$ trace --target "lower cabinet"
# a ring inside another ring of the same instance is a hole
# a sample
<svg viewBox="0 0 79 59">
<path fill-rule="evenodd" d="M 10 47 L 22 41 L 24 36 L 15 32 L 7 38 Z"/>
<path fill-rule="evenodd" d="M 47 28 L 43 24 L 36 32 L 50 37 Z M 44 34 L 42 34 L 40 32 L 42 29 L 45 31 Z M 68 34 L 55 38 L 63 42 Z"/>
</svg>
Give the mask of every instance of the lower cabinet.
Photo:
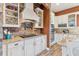
<svg viewBox="0 0 79 59">
<path fill-rule="evenodd" d="M 43 36 L 42 37 L 42 51 L 46 49 L 47 47 L 47 36 L 45 35 Z"/>
<path fill-rule="evenodd" d="M 46 35 L 42 35 L 33 37 L 26 38 L 25 37 L 23 41 L 20 41 L 8 44 L 4 44 L 3 47 L 3 55 L 6 56 L 33 56 L 37 55 L 47 48 L 47 44 L 45 43 L 47 43 L 47 39 Z"/>
<path fill-rule="evenodd" d="M 42 39 L 44 38 L 40 37 L 36 37 L 38 38 L 35 38 L 35 55 L 39 54 L 42 50 Z"/>
<path fill-rule="evenodd" d="M 30 37 L 32 38 L 26 38 L 25 41 L 25 55 L 27 56 L 31 56 L 35 55 L 34 52 L 35 52 L 34 47 L 35 43 L 34 45 L 34 38 Z"/>
<path fill-rule="evenodd" d="M 25 55 L 28 56 L 32 56 L 37 55 L 47 48 L 47 43 L 46 45 L 47 39 L 45 35 L 41 35 L 43 36 L 39 36 L 28 38 L 25 39 Z"/>
<path fill-rule="evenodd" d="M 7 55 L 7 46 L 8 45 L 4 44 L 2 46 L 2 55 L 5 56 Z"/>
<path fill-rule="evenodd" d="M 68 55 L 71 56 L 79 56 L 79 41 L 74 41 L 69 45 L 68 46 L 68 53 L 69 51 Z"/>
<path fill-rule="evenodd" d="M 66 47 L 62 47 L 62 55 L 65 56 L 79 56 L 79 41 L 75 41 L 71 42 L 69 42 L 70 44 L 69 43 Z"/>
<path fill-rule="evenodd" d="M 24 41 L 19 41 L 17 42 L 8 44 L 7 47 L 7 55 L 10 56 L 24 56 Z"/>
</svg>

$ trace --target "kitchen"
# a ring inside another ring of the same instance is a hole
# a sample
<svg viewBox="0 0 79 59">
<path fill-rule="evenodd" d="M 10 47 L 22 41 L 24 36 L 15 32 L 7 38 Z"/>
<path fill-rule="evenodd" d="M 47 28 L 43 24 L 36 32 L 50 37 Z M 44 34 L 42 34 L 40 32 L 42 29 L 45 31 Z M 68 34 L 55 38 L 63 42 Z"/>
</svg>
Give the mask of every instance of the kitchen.
<svg viewBox="0 0 79 59">
<path fill-rule="evenodd" d="M 48 6 L 49 5 L 38 3 L 0 3 L 0 17 L 1 15 L 0 20 L 0 43 L 1 47 L 0 45 L 0 55 L 5 56 L 30 56 L 39 55 L 42 51 L 47 50 L 47 39 L 48 31 L 45 29 L 49 27 L 45 27 L 47 23 L 43 22 L 45 17 L 45 16 L 49 16 L 44 14 L 48 13 L 50 13 L 46 11 L 49 11 Z M 46 19 L 49 20 L 49 19 L 50 18 Z M 46 30 L 47 32 L 45 32 Z"/>
<path fill-rule="evenodd" d="M 79 23 L 79 4 L 77 3 L 58 3 L 60 4 L 54 3 L 0 3 L 0 17 L 1 15 L 0 20 L 0 55 L 3 56 L 79 56 L 79 46 L 78 48 L 79 42 L 79 27 L 78 29 Z"/>
<path fill-rule="evenodd" d="M 54 40 L 55 42 L 53 46 L 52 44 L 52 48 L 55 48 L 51 50 L 53 51 L 57 51 L 52 53 L 54 54 L 52 55 L 57 56 L 79 56 L 79 46 L 78 48 L 79 40 L 79 27 L 78 29 L 79 23 L 79 4 L 77 3 L 61 3 L 55 4 L 57 3 L 52 3 L 51 6 L 51 8 L 53 12 L 55 15 L 54 20 L 55 18 L 54 22 L 54 26 L 55 24 L 54 29 L 55 29 L 54 36 Z"/>
</svg>

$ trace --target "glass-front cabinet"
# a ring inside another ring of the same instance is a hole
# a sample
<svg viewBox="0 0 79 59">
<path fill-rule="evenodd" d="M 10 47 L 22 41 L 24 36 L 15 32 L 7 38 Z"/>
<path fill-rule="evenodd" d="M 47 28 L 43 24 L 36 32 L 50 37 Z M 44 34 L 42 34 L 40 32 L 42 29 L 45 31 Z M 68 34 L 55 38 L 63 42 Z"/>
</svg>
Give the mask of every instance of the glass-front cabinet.
<svg viewBox="0 0 79 59">
<path fill-rule="evenodd" d="M 2 27 L 3 23 L 3 3 L 0 3 L 0 27 Z"/>
<path fill-rule="evenodd" d="M 75 27 L 76 25 L 76 15 L 74 14 L 70 15 L 68 17 L 68 27 Z"/>
<path fill-rule="evenodd" d="M 4 13 L 3 26 L 6 27 L 19 27 L 19 4 L 17 3 L 5 3 L 3 7 L 4 7 Z"/>
<path fill-rule="evenodd" d="M 35 9 L 35 13 L 38 15 L 39 19 L 35 24 L 34 28 L 43 28 L 43 13 L 44 11 L 38 7 Z"/>
</svg>

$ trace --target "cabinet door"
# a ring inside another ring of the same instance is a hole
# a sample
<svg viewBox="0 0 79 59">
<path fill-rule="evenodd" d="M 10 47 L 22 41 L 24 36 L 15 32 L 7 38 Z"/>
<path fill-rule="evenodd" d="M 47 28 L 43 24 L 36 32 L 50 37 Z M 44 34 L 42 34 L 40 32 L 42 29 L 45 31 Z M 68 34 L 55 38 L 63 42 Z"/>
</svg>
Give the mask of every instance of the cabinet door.
<svg viewBox="0 0 79 59">
<path fill-rule="evenodd" d="M 68 48 L 69 52 L 68 50 L 69 53 L 69 56 L 79 56 L 79 41 L 75 41 L 71 43 L 72 44 L 67 46 L 69 46 Z"/>
<path fill-rule="evenodd" d="M 3 3 L 0 3 L 0 27 L 2 27 L 3 23 Z"/>
<path fill-rule="evenodd" d="M 37 28 L 43 28 L 43 10 L 39 8 L 36 8 L 35 11 L 39 18 L 37 22 L 37 24 L 36 22 L 34 27 Z"/>
<path fill-rule="evenodd" d="M 25 41 L 25 55 L 28 56 L 34 56 L 34 38 L 27 38 Z"/>
<path fill-rule="evenodd" d="M 40 36 L 36 38 L 35 39 L 35 55 L 39 54 L 42 50 L 42 41 L 41 43 L 42 37 Z"/>
<path fill-rule="evenodd" d="M 8 44 L 8 56 L 24 56 L 24 41 L 18 41 L 20 42 L 16 42 L 14 43 Z"/>
<path fill-rule="evenodd" d="M 0 27 L 2 27 L 3 23 L 3 14 L 4 13 L 0 12 Z"/>
<path fill-rule="evenodd" d="M 19 4 L 17 3 L 7 3 L 5 4 L 4 5 L 5 8 L 4 9 L 5 12 L 3 13 L 5 13 L 4 18 L 5 18 L 3 24 L 4 27 L 19 27 L 19 11 L 18 13 L 19 9 L 18 6 L 19 8 Z"/>
<path fill-rule="evenodd" d="M 55 28 L 62 27 L 67 27 L 68 20 L 68 16 L 66 15 L 62 15 L 60 16 L 55 16 L 55 21 L 54 19 L 55 24 Z M 58 26 L 59 25 L 61 26 Z"/>
<path fill-rule="evenodd" d="M 77 15 L 73 14 L 71 15 L 69 15 L 68 18 L 68 26 L 71 27 L 75 27 L 76 26 L 75 17 Z"/>
<path fill-rule="evenodd" d="M 45 35 L 46 36 L 42 36 L 42 51 L 46 49 L 47 47 L 47 36 Z"/>
<path fill-rule="evenodd" d="M 7 45 L 5 44 L 2 45 L 2 49 L 3 53 L 2 51 L 3 56 L 6 56 L 7 55 L 6 51 L 7 53 Z"/>
</svg>

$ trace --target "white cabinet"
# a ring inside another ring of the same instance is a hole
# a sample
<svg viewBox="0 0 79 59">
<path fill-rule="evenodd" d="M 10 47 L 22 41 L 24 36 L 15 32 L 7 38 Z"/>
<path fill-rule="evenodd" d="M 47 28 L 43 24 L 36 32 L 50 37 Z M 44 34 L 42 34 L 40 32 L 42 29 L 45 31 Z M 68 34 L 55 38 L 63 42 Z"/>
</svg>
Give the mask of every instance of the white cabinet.
<svg viewBox="0 0 79 59">
<path fill-rule="evenodd" d="M 67 27 L 65 28 L 72 28 L 77 27 L 78 23 L 78 19 L 77 21 L 78 17 L 77 14 L 78 16 L 79 12 L 73 12 L 75 13 L 71 13 L 58 16 L 55 16 L 55 21 L 54 19 L 55 24 L 55 28 L 58 28 L 58 24 L 67 24 Z"/>
<path fill-rule="evenodd" d="M 20 26 L 19 23 L 19 4 L 17 3 L 5 3 L 3 7 L 4 7 L 3 16 L 4 20 L 3 18 L 3 27 L 19 27 Z"/>
<path fill-rule="evenodd" d="M 25 41 L 25 56 L 34 56 L 35 54 L 34 55 L 35 49 L 34 51 L 35 47 L 34 49 L 35 42 L 34 44 L 34 38 L 32 37 L 30 38 L 26 38 Z"/>
<path fill-rule="evenodd" d="M 43 36 L 42 37 L 42 51 L 46 49 L 47 47 L 47 36 L 45 35 Z"/>
<path fill-rule="evenodd" d="M 0 3 L 0 12 L 3 12 L 3 3 Z"/>
<path fill-rule="evenodd" d="M 6 56 L 25 56 L 23 55 L 28 56 L 32 56 L 37 55 L 47 48 L 47 36 L 45 35 L 41 35 L 32 37 L 26 38 L 25 37 L 23 41 L 13 42 L 15 43 L 3 44 L 3 47 L 2 45 L 3 48 L 3 55 Z"/>
<path fill-rule="evenodd" d="M 37 36 L 39 37 L 35 38 L 35 55 L 39 54 L 42 50 L 42 37 L 41 36 Z"/>
<path fill-rule="evenodd" d="M 73 41 L 69 46 L 68 44 L 68 48 L 69 56 L 79 56 L 79 41 Z"/>
<path fill-rule="evenodd" d="M 68 25 L 67 26 L 68 20 L 68 16 L 66 15 L 63 15 L 59 16 L 55 16 L 55 21 L 54 19 L 55 24 L 55 28 L 58 28 L 60 24 L 60 27 L 67 27 Z"/>
<path fill-rule="evenodd" d="M 62 55 L 65 56 L 79 56 L 79 41 L 72 41 L 74 42 L 69 42 L 67 45 L 62 47 Z"/>
<path fill-rule="evenodd" d="M 25 39 L 25 55 L 28 56 L 32 56 L 37 55 L 47 48 L 47 36 L 45 35 L 39 35 L 41 36 L 37 36 L 28 38 Z"/>
<path fill-rule="evenodd" d="M 2 46 L 2 55 L 5 56 L 7 55 L 7 46 L 8 45 L 4 44 Z"/>
<path fill-rule="evenodd" d="M 39 18 L 37 21 L 36 23 L 35 21 L 35 25 L 34 28 L 43 28 L 43 10 L 39 8 L 36 8 L 35 11 Z"/>
<path fill-rule="evenodd" d="M 2 40 L 3 36 L 3 27 L 2 29 L 3 23 L 3 3 L 0 3 L 0 37 Z"/>
<path fill-rule="evenodd" d="M 76 27 L 76 15 L 74 14 L 70 14 L 72 15 L 68 15 L 68 27 Z"/>
<path fill-rule="evenodd" d="M 24 56 L 24 41 L 20 41 L 16 42 L 8 44 L 7 49 L 7 55 L 10 56 Z"/>
<path fill-rule="evenodd" d="M 40 53 L 47 48 L 47 39 L 46 35 L 41 35 L 43 36 L 38 36 L 35 40 L 35 55 L 39 54 Z"/>
</svg>

